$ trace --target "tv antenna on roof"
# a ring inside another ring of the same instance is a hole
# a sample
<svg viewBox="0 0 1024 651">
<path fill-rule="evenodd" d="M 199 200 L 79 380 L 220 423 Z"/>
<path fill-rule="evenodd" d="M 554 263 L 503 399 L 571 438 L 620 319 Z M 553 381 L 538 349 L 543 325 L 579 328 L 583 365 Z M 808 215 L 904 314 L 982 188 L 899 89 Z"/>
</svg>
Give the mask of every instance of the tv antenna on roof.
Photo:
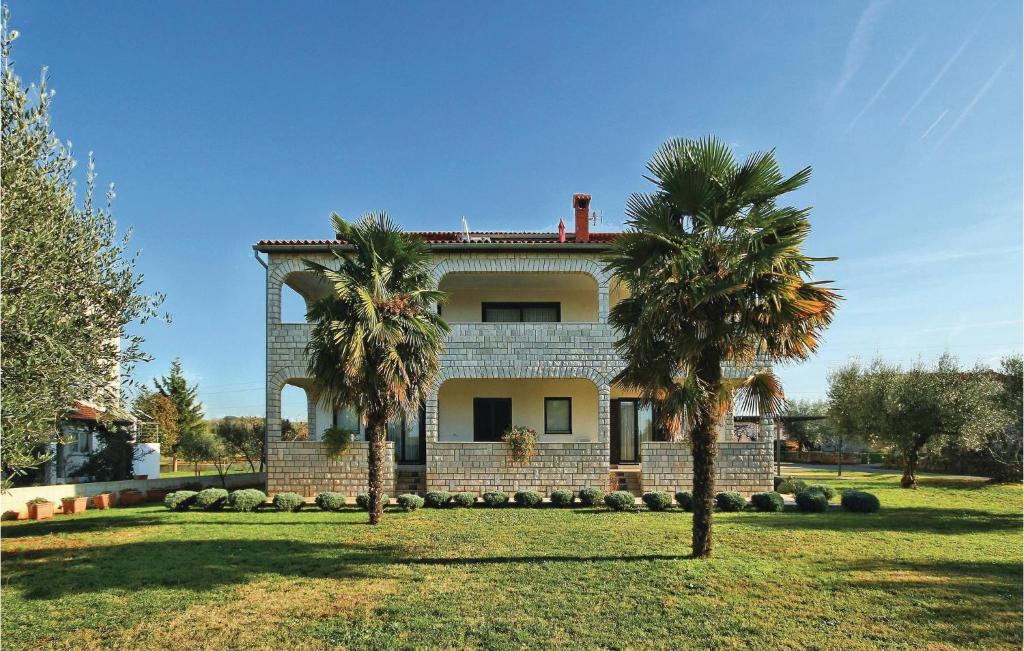
<svg viewBox="0 0 1024 651">
<path fill-rule="evenodd" d="M 595 226 L 603 222 L 603 217 L 600 212 L 592 211 L 590 216 L 590 220 L 591 224 Z"/>
</svg>

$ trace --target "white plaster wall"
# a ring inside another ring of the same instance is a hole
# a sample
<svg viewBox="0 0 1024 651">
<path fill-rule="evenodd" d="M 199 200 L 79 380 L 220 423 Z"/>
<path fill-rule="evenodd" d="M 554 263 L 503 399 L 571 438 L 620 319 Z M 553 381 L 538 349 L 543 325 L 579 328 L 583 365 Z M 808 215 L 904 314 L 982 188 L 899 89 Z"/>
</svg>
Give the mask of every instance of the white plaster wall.
<svg viewBox="0 0 1024 651">
<path fill-rule="evenodd" d="M 592 276 L 578 273 L 543 274 L 531 273 L 517 274 L 451 274 L 442 279 L 440 288 L 448 294 L 448 300 L 443 306 L 443 317 L 451 323 L 481 322 L 482 302 L 557 302 L 561 304 L 561 322 L 595 322 L 599 320 L 598 285 Z M 482 282 L 480 287 L 466 286 L 478 279 Z"/>
<path fill-rule="evenodd" d="M 439 441 L 473 441 L 473 398 L 512 398 L 512 424 L 528 427 L 536 431 L 540 442 L 598 442 L 598 389 L 589 379 L 453 379 L 444 383 L 438 391 Z M 544 433 L 544 397 L 571 397 L 573 435 L 548 435 Z"/>
</svg>

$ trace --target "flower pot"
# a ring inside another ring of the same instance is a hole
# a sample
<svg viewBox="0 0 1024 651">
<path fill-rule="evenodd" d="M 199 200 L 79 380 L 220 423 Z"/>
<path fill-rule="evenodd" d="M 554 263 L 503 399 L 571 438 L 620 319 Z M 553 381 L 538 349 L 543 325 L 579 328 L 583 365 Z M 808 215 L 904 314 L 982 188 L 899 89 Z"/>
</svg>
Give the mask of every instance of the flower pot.
<svg viewBox="0 0 1024 651">
<path fill-rule="evenodd" d="M 79 497 L 64 498 L 61 500 L 63 513 L 67 515 L 85 512 L 87 508 L 88 498 L 83 496 Z"/>
<path fill-rule="evenodd" d="M 133 476 L 133 479 L 137 481 L 148 480 L 148 474 L 137 474 Z"/>
<path fill-rule="evenodd" d="M 54 503 L 50 502 L 39 503 L 29 502 L 28 504 L 29 518 L 33 520 L 41 520 L 54 517 Z"/>
<path fill-rule="evenodd" d="M 122 491 L 118 494 L 118 506 L 123 507 L 132 506 L 143 502 L 144 496 L 140 491 L 130 489 Z"/>
<path fill-rule="evenodd" d="M 164 499 L 171 491 L 167 489 L 151 489 L 146 491 L 146 502 L 155 502 L 162 503 Z"/>
<path fill-rule="evenodd" d="M 112 495 L 109 493 L 102 493 L 104 494 L 94 495 L 92 498 L 93 507 L 97 509 L 105 509 L 110 508 L 112 501 Z"/>
</svg>

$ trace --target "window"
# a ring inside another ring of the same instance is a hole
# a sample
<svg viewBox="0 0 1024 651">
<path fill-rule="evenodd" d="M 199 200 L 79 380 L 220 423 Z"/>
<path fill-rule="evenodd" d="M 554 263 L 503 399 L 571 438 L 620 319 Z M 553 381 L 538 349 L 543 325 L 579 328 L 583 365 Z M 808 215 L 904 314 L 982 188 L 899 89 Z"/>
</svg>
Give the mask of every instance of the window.
<svg viewBox="0 0 1024 651">
<path fill-rule="evenodd" d="M 474 441 L 500 441 L 503 434 L 511 425 L 511 414 L 512 402 L 511 398 L 474 398 L 473 404 L 474 414 Z"/>
<path fill-rule="evenodd" d="M 360 431 L 360 418 L 357 410 L 352 407 L 346 406 L 335 408 L 333 416 L 333 426 L 342 429 L 351 431 L 357 433 L 354 438 L 358 439 L 358 435 Z"/>
<path fill-rule="evenodd" d="M 545 399 L 544 408 L 545 406 L 545 434 L 572 434 L 572 409 L 571 398 L 565 397 L 550 397 Z"/>
<path fill-rule="evenodd" d="M 520 302 L 510 303 L 484 302 L 482 306 L 482 322 L 560 322 L 560 303 L 554 302 Z"/>
</svg>

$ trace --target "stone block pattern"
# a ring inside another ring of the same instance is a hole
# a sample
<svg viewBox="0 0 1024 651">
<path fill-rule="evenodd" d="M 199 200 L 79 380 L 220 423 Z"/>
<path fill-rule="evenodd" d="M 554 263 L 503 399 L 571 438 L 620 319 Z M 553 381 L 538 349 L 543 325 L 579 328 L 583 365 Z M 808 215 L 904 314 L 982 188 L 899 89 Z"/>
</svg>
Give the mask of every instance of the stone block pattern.
<svg viewBox="0 0 1024 651">
<path fill-rule="evenodd" d="M 507 459 L 507 446 L 503 443 L 477 442 L 429 442 L 427 452 L 426 482 L 427 490 L 465 491 L 481 493 L 491 490 L 498 490 L 513 493 L 520 490 L 535 490 L 547 496 L 551 491 L 561 489 L 576 490 L 591 486 L 603 489 L 608 483 L 608 448 L 606 443 L 542 443 L 537 445 L 537 453 L 528 464 L 514 464 Z"/>
<path fill-rule="evenodd" d="M 314 497 L 317 493 L 327 491 L 339 492 L 349 497 L 366 492 L 368 488 L 368 441 L 353 441 L 349 450 L 336 460 L 326 455 L 323 443 L 318 441 L 291 441 L 271 440 L 268 451 L 267 491 L 271 494 L 282 492 L 294 492 L 307 497 Z M 388 442 L 384 467 L 384 486 L 389 495 L 394 496 L 395 474 L 393 461 L 394 455 L 393 443 Z"/>
<path fill-rule="evenodd" d="M 755 492 L 772 491 L 774 474 L 772 445 L 771 441 L 761 441 L 754 443 L 741 443 L 731 442 L 719 443 L 719 453 L 716 463 L 716 492 L 735 491 L 748 495 Z M 641 445 L 642 468 L 641 485 L 643 492 L 688 490 L 692 487 L 693 475 L 693 462 L 688 442 L 663 442 L 643 441 Z"/>
</svg>

